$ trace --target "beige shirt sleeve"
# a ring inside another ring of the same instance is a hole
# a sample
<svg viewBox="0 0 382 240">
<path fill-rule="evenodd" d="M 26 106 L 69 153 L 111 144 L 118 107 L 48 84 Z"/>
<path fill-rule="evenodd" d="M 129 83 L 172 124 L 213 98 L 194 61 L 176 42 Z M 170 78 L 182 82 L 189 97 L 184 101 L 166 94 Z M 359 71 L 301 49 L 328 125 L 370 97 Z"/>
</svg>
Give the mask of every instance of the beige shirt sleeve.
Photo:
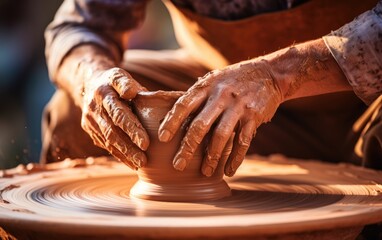
<svg viewBox="0 0 382 240">
<path fill-rule="evenodd" d="M 375 8 L 362 14 L 349 23 L 328 35 L 323 37 L 324 41 L 344 73 L 357 96 L 367 104 L 371 104 L 376 98 L 382 94 L 382 0 L 380 0 Z"/>
<path fill-rule="evenodd" d="M 128 31 L 135 28 L 144 21 L 145 10 L 148 0 L 117 0 L 113 1 L 107 0 L 65 0 L 57 12 L 53 21 L 47 28 L 45 32 L 46 47 L 45 51 L 50 78 L 54 81 L 54 77 L 58 68 L 66 54 L 72 49 L 80 44 L 89 43 L 95 44 L 107 50 L 114 58 L 118 63 L 121 59 L 126 46 L 125 39 L 121 36 Z"/>
</svg>

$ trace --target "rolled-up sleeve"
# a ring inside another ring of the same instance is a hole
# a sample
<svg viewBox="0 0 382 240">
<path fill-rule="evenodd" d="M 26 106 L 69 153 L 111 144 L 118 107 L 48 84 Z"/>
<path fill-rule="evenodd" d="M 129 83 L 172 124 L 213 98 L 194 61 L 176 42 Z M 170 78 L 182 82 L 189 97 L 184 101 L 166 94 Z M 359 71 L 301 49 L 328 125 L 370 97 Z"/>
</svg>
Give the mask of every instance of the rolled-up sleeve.
<svg viewBox="0 0 382 240">
<path fill-rule="evenodd" d="M 328 35 L 323 37 L 324 41 L 344 73 L 357 96 L 369 105 L 375 99 L 382 94 L 382 0 L 380 0 L 375 8 L 362 14 L 346 25 Z"/>
<path fill-rule="evenodd" d="M 107 50 L 118 63 L 121 59 L 126 45 L 124 33 L 139 26 L 143 21 L 148 0 L 65 0 L 57 12 L 53 21 L 47 28 L 45 32 L 46 47 L 45 52 L 50 76 L 53 80 L 57 70 L 63 59 L 69 51 L 80 44 L 89 43 L 95 44 Z"/>
</svg>

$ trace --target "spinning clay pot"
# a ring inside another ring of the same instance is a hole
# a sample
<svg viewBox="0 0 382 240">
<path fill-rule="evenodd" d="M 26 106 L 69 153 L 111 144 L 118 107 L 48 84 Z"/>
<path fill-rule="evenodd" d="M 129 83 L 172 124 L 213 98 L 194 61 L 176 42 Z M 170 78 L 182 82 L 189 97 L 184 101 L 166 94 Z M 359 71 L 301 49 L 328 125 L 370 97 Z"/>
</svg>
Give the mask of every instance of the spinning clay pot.
<svg viewBox="0 0 382 240">
<path fill-rule="evenodd" d="M 133 101 L 133 109 L 144 127 L 147 131 L 150 138 L 150 145 L 146 152 L 148 161 L 146 165 L 138 170 L 139 181 L 133 187 L 130 192 L 131 197 L 151 200 L 166 201 L 175 201 L 190 202 L 215 200 L 232 195 L 227 183 L 223 179 L 225 162 L 228 157 L 232 147 L 232 143 L 227 144 L 220 162 L 214 174 L 210 177 L 202 175 L 201 170 L 202 162 L 209 137 L 207 136 L 199 146 L 190 162 L 183 172 L 175 170 L 173 166 L 173 160 L 175 155 L 186 132 L 190 119 L 186 120 L 182 125 L 171 141 L 167 143 L 160 142 L 158 138 L 158 129 L 166 114 L 172 107 L 178 98 L 183 95 L 183 92 L 172 92 L 158 91 L 154 92 L 145 92 L 139 93 Z"/>
</svg>

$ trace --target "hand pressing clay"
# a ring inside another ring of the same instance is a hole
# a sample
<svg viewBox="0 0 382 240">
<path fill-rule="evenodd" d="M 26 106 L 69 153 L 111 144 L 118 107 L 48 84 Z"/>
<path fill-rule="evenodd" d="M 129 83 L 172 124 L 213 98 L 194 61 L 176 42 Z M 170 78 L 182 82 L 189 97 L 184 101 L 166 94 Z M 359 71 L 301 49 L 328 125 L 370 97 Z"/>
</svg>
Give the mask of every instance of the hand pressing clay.
<svg viewBox="0 0 382 240">
<path fill-rule="evenodd" d="M 162 121 L 177 99 L 183 95 L 183 92 L 172 92 L 158 91 L 156 92 L 140 92 L 133 101 L 133 108 L 140 121 L 148 133 L 150 140 L 150 144 L 146 152 L 147 158 L 147 164 L 143 167 L 138 169 L 139 180 L 130 191 L 132 197 L 154 200 L 169 201 L 185 201 L 190 202 L 212 200 L 223 198 L 231 195 L 230 189 L 223 179 L 224 171 L 224 166 L 231 150 L 232 140 L 227 144 L 220 162 L 216 170 L 212 176 L 207 177 L 202 174 L 201 169 L 208 136 L 200 144 L 194 154 L 187 168 L 182 172 L 177 171 L 173 165 L 174 157 L 182 141 L 186 144 L 183 139 L 187 128 L 189 124 L 189 119 L 183 122 L 181 126 L 170 142 L 163 143 L 158 140 L 158 129 Z"/>
</svg>

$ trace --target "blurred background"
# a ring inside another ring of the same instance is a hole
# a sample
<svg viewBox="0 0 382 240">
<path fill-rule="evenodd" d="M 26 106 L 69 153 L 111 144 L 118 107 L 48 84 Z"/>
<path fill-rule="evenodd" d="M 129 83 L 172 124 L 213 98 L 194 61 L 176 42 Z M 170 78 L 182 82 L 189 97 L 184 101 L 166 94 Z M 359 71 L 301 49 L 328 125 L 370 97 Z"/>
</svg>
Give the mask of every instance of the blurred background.
<svg viewBox="0 0 382 240">
<path fill-rule="evenodd" d="M 57 10 L 61 4 L 63 0 L 25 0 L 21 1 L 7 0 L 0 0 L 0 169 L 15 167 L 19 164 L 25 164 L 31 162 L 38 162 L 41 145 L 41 115 L 44 107 L 56 89 L 50 82 L 45 62 L 44 51 L 44 31 L 46 27 L 52 20 Z M 174 36 L 170 18 L 166 9 L 161 1 L 154 0 L 149 3 L 144 24 L 141 28 L 135 31 L 129 42 L 130 48 L 143 49 L 173 49 L 178 47 Z"/>
</svg>

